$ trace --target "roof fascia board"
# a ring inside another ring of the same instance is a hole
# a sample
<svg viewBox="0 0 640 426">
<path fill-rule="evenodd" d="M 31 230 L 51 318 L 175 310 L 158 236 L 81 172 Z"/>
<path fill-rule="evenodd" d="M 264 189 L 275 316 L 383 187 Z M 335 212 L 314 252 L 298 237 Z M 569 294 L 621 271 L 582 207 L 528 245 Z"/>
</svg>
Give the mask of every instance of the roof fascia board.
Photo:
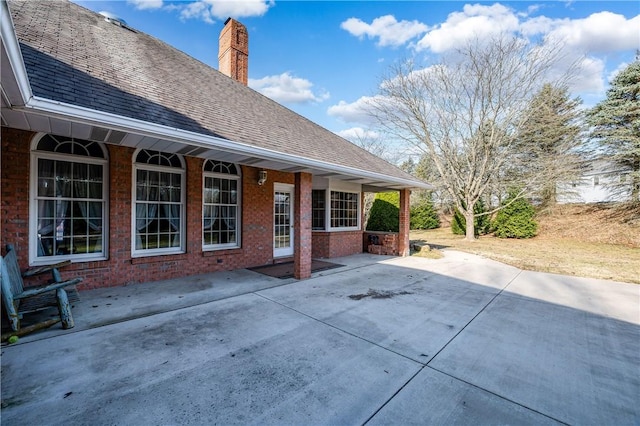
<svg viewBox="0 0 640 426">
<path fill-rule="evenodd" d="M 122 131 L 133 132 L 148 136 L 160 138 L 205 148 L 218 148 L 232 153 L 247 154 L 258 157 L 316 169 L 397 184 L 410 188 L 432 189 L 431 185 L 419 181 L 399 178 L 378 173 L 353 168 L 283 153 L 221 138 L 152 123 L 55 101 L 33 96 L 24 107 L 32 112 L 48 115 L 59 116 L 72 121 L 104 127 L 111 127 Z"/>
<path fill-rule="evenodd" d="M 21 105 L 26 105 L 33 96 L 24 62 L 9 9 L 6 0 L 0 0 L 0 36 L 2 41 L 2 45 L 7 55 L 9 61 L 9 65 L 15 78 L 21 97 Z M 15 99 L 9 99 L 13 104 L 17 104 Z"/>
</svg>

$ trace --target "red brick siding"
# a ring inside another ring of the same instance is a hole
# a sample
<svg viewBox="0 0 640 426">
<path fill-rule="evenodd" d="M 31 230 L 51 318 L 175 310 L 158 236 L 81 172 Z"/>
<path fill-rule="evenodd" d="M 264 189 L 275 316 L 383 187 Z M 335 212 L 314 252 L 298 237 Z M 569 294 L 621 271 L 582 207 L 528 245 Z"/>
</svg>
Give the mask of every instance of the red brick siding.
<svg viewBox="0 0 640 426">
<path fill-rule="evenodd" d="M 313 247 L 312 254 L 313 258 L 332 258 L 345 256 L 362 252 L 362 231 L 346 231 L 336 232 L 314 231 L 312 236 L 313 240 Z"/>
<path fill-rule="evenodd" d="M 295 180 L 294 215 L 294 227 L 295 231 L 294 248 L 294 278 L 301 279 L 309 278 L 311 274 L 312 238 L 312 216 L 311 212 L 312 202 L 312 175 L 307 173 L 295 173 Z"/>
<path fill-rule="evenodd" d="M 241 248 L 202 252 L 201 216 L 202 212 L 202 159 L 186 156 L 186 254 L 131 258 L 131 227 L 133 166 L 132 159 L 135 149 L 113 145 L 106 145 L 109 155 L 109 212 L 108 261 L 75 262 L 61 272 L 64 278 L 71 278 L 77 276 L 84 278 L 81 289 L 115 286 L 141 282 L 168 279 L 188 275 L 243 268 L 273 263 L 273 186 L 275 182 L 295 184 L 295 174 L 268 170 L 268 181 L 262 187 L 257 184 L 259 169 L 242 166 L 241 223 Z M 19 264 L 23 268 L 28 267 L 29 192 L 30 142 L 36 134 L 2 127 L 1 139 L 2 144 L 0 193 L 1 197 L 1 227 L 0 242 L 4 254 L 4 244 L 12 243 L 16 246 Z M 319 247 L 323 257 L 336 257 L 361 252 L 361 231 L 326 234 L 321 239 L 313 232 L 312 253 L 316 257 L 317 245 L 326 244 L 326 248 Z"/>
<path fill-rule="evenodd" d="M 399 253 L 399 233 L 372 231 L 364 231 L 362 243 L 364 251 L 374 254 L 383 255 L 390 255 L 397 256 Z"/>
<path fill-rule="evenodd" d="M 400 190 L 399 223 L 398 248 L 398 255 L 403 256 L 409 256 L 410 254 L 409 240 L 410 226 L 410 189 Z"/>
<path fill-rule="evenodd" d="M 0 191 L 1 203 L 1 218 L 2 226 L 0 234 L 0 242 L 3 254 L 7 243 L 13 244 L 17 251 L 18 261 L 22 266 L 28 262 L 29 202 L 28 196 L 29 192 L 29 159 L 30 142 L 35 134 L 2 127 L 1 158 L 1 187 Z"/>
</svg>

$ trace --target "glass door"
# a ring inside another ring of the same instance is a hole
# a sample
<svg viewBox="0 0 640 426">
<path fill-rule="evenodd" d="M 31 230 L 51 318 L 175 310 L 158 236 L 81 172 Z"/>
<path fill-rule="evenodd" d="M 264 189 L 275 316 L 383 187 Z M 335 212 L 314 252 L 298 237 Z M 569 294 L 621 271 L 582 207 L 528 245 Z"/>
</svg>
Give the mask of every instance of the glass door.
<svg viewBox="0 0 640 426">
<path fill-rule="evenodd" d="M 280 184 L 276 183 L 274 186 L 274 257 L 293 256 L 294 225 L 293 218 L 293 195 L 294 186 L 287 184 Z"/>
</svg>

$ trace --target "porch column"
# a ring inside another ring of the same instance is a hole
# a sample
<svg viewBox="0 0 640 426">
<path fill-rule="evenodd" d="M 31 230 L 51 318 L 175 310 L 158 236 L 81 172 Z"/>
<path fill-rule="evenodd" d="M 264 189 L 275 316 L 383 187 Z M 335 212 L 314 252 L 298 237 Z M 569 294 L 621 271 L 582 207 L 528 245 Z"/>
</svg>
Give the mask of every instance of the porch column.
<svg viewBox="0 0 640 426">
<path fill-rule="evenodd" d="M 409 238 L 410 226 L 410 189 L 403 189 L 398 192 L 400 192 L 399 221 L 398 249 L 399 255 L 404 257 L 410 255 L 410 242 Z"/>
<path fill-rule="evenodd" d="M 308 173 L 295 173 L 294 221 L 294 277 L 297 279 L 305 279 L 311 277 L 312 248 L 312 175 Z"/>
</svg>

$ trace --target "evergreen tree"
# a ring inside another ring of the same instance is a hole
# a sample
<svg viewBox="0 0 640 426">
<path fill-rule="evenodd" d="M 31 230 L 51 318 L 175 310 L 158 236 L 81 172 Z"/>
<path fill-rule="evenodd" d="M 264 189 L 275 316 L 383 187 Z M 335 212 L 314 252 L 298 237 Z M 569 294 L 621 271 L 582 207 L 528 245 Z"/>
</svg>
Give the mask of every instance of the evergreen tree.
<svg viewBox="0 0 640 426">
<path fill-rule="evenodd" d="M 400 198 L 398 192 L 384 192 L 376 194 L 375 199 L 371 208 L 370 215 L 367 222 L 366 230 L 370 231 L 399 232 L 399 212 Z"/>
<path fill-rule="evenodd" d="M 510 191 L 508 198 L 503 203 L 505 207 L 499 211 L 493 224 L 496 236 L 500 238 L 530 238 L 536 235 L 537 229 L 537 223 L 534 219 L 535 211 L 530 202 L 523 198 L 516 198 L 518 191 Z"/>
<path fill-rule="evenodd" d="M 640 202 L 640 58 L 637 59 L 616 75 L 612 82 L 605 99 L 588 112 L 587 117 L 589 123 L 592 127 L 591 136 L 600 143 L 609 159 L 617 165 L 630 171 L 628 179 L 621 179 L 611 188 L 620 193 L 630 193 L 630 201 L 636 203 Z"/>
<path fill-rule="evenodd" d="M 579 177 L 581 157 L 578 152 L 582 145 L 581 134 L 582 116 L 578 108 L 582 102 L 579 98 L 570 99 L 567 88 L 559 88 L 546 83 L 531 102 L 526 116 L 527 118 L 519 134 L 517 145 L 521 155 L 527 158 L 521 164 L 526 164 L 527 170 L 517 171 L 526 175 L 538 176 L 538 181 L 534 183 L 533 197 L 539 199 L 543 206 L 551 206 L 557 203 L 558 189 L 558 183 L 575 181 Z"/>
<path fill-rule="evenodd" d="M 440 225 L 440 220 L 438 214 L 429 195 L 423 197 L 419 197 L 412 205 L 410 211 L 410 229 L 414 230 L 419 229 L 424 230 L 438 228 Z"/>
</svg>

